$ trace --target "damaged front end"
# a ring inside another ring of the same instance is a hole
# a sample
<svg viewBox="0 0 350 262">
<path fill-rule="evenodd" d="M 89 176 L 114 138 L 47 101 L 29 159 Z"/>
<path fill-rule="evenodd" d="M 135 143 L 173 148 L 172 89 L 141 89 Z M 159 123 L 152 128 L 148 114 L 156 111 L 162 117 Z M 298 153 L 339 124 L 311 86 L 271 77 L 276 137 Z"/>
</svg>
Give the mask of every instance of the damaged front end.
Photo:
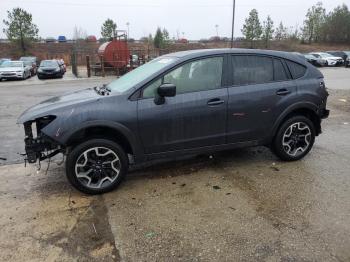
<svg viewBox="0 0 350 262">
<path fill-rule="evenodd" d="M 62 149 L 60 145 L 48 136 L 41 131 L 57 117 L 53 116 L 46 116 L 40 118 L 23 123 L 24 127 L 25 135 L 24 143 L 25 141 L 25 150 L 26 160 L 30 163 L 36 163 L 37 161 L 41 161 L 52 157 L 57 154 L 62 152 Z"/>
</svg>

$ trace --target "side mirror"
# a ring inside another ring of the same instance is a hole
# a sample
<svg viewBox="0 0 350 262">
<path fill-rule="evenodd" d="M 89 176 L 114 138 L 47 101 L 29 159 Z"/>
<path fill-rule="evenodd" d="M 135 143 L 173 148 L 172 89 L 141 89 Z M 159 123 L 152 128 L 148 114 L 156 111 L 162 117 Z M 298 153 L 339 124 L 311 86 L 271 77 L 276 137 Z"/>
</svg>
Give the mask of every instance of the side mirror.
<svg viewBox="0 0 350 262">
<path fill-rule="evenodd" d="M 164 84 L 160 86 L 157 91 L 158 95 L 162 97 L 174 97 L 176 94 L 176 86 L 173 84 Z"/>
<path fill-rule="evenodd" d="M 157 94 L 154 100 L 154 101 L 156 105 L 160 105 L 165 103 L 165 97 L 174 97 L 176 94 L 176 86 L 173 84 L 165 83 L 167 84 L 162 84 L 157 90 Z"/>
</svg>

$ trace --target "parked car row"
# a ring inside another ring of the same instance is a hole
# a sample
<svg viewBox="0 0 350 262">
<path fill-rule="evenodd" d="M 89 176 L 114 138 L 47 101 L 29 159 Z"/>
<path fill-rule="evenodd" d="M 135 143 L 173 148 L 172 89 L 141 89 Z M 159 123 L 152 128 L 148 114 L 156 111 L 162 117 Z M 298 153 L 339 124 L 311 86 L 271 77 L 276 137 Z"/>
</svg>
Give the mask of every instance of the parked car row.
<svg viewBox="0 0 350 262">
<path fill-rule="evenodd" d="M 62 78 L 66 71 L 66 66 L 63 59 L 46 60 L 42 60 L 38 67 L 38 61 L 36 57 L 22 57 L 18 60 L 12 61 L 11 59 L 5 58 L 0 59 L 0 81 L 3 79 L 21 79 L 23 80 L 33 76 L 37 75 L 39 79 L 48 78 Z"/>
<path fill-rule="evenodd" d="M 329 51 L 325 52 L 313 52 L 306 54 L 302 54 L 308 62 L 314 65 L 319 67 L 324 66 L 342 66 L 349 67 L 350 65 L 350 51 Z"/>
<path fill-rule="evenodd" d="M 47 43 L 63 43 L 75 41 L 76 40 L 69 40 L 63 35 L 59 35 L 57 39 L 54 37 L 47 37 L 44 41 Z M 96 36 L 92 35 L 90 35 L 85 38 L 85 40 L 88 42 L 97 42 L 97 40 Z"/>
</svg>

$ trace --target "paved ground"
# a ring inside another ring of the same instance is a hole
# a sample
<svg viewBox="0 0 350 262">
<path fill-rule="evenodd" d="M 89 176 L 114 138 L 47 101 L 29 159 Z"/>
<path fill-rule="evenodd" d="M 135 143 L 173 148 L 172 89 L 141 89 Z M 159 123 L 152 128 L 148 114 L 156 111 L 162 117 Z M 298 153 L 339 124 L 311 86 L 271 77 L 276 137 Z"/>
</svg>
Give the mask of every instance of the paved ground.
<svg viewBox="0 0 350 262">
<path fill-rule="evenodd" d="M 8 156 L 9 160 L 0 167 L 0 261 L 187 261 L 350 261 L 350 160 L 350 70 L 339 69 L 324 69 L 327 84 L 330 89 L 329 107 L 332 111 L 330 118 L 323 123 L 324 133 L 318 138 L 312 152 L 303 160 L 296 163 L 282 163 L 265 148 L 244 149 L 226 152 L 209 157 L 197 157 L 154 166 L 143 167 L 133 170 L 124 183 L 116 191 L 97 197 L 84 196 L 70 187 L 64 176 L 64 169 L 56 159 L 46 173 L 46 165 L 37 173 L 34 167 L 24 168 L 22 164 L 9 164 L 19 160 L 13 152 L 20 150 L 22 137 L 21 128 L 14 125 L 14 121 L 18 114 L 29 105 L 51 96 L 70 90 L 97 85 L 101 80 L 76 80 L 36 85 L 23 85 L 19 82 L 0 83 L 0 155 Z"/>
<path fill-rule="evenodd" d="M 57 95 L 60 95 L 66 92 L 74 91 L 79 89 L 91 87 L 112 81 L 112 77 L 107 78 L 77 79 L 68 74 L 64 76 L 64 79 L 58 79 L 38 80 L 36 76 L 24 81 L 4 81 L 0 82 L 0 126 L 1 130 L 0 141 L 0 157 L 8 158 L 6 162 L 0 160 L 0 165 L 5 164 L 22 162 L 22 157 L 18 154 L 24 151 L 23 138 L 24 136 L 23 127 L 16 124 L 17 119 L 21 113 L 29 107 L 44 100 Z"/>
</svg>

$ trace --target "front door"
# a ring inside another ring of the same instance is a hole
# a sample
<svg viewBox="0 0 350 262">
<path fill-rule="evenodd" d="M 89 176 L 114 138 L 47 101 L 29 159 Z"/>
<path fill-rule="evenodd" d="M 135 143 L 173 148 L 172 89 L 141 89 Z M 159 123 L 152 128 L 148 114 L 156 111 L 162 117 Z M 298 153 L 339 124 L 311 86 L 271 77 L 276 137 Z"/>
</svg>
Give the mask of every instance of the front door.
<svg viewBox="0 0 350 262">
<path fill-rule="evenodd" d="M 146 154 L 150 154 L 173 151 L 180 151 L 187 149 L 216 145 L 225 143 L 226 133 L 227 106 L 228 98 L 227 88 L 223 88 L 221 83 L 222 79 L 223 57 L 219 56 L 194 60 L 177 67 L 154 81 L 148 86 L 143 91 L 142 99 L 138 100 L 138 111 L 139 131 Z M 160 105 L 154 104 L 154 95 L 157 89 L 163 83 L 171 83 L 176 85 L 177 92 L 175 97 L 166 98 L 164 104 Z"/>
</svg>

